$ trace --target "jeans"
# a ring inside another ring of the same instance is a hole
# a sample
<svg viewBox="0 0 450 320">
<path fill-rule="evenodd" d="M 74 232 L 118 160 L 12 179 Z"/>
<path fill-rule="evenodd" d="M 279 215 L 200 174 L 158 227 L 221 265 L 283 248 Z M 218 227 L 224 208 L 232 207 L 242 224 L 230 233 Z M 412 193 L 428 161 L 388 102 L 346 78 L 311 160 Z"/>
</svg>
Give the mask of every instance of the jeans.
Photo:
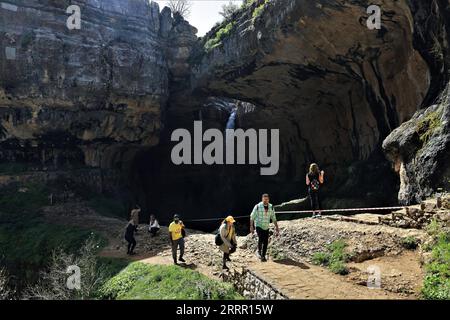
<svg viewBox="0 0 450 320">
<path fill-rule="evenodd" d="M 129 254 L 132 253 L 136 245 L 136 241 L 134 237 L 134 236 L 129 236 L 125 237 L 125 239 L 128 243 L 128 249 L 127 253 Z"/>
<path fill-rule="evenodd" d="M 264 230 L 259 227 L 256 227 L 256 231 L 258 236 L 258 251 L 259 255 L 263 258 L 265 258 L 268 246 L 269 234 L 269 230 Z"/>
<path fill-rule="evenodd" d="M 314 211 L 320 211 L 320 204 L 319 193 L 320 192 L 316 191 L 309 190 L 309 194 L 311 205 L 311 209 Z"/>
<path fill-rule="evenodd" d="M 177 261 L 177 252 L 178 246 L 180 249 L 180 259 L 183 258 L 185 246 L 184 238 L 181 238 L 177 240 L 172 240 L 172 253 L 173 259 L 176 264 Z"/>
</svg>

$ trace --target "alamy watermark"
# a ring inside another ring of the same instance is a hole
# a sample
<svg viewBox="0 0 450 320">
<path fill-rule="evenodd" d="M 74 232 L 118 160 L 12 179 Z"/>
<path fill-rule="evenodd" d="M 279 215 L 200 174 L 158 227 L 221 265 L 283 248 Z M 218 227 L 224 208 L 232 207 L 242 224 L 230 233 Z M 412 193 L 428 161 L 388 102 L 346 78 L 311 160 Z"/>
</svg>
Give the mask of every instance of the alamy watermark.
<svg viewBox="0 0 450 320">
<path fill-rule="evenodd" d="M 69 290 L 81 290 L 81 271 L 79 266 L 75 265 L 72 265 L 67 267 L 66 272 L 68 274 L 72 274 L 67 278 L 66 285 Z"/>
<path fill-rule="evenodd" d="M 367 9 L 366 13 L 370 15 L 367 20 L 367 27 L 371 30 L 377 29 L 377 30 L 381 29 L 381 11 L 382 13 L 380 6 L 376 5 L 370 5 Z"/>
<path fill-rule="evenodd" d="M 66 22 L 67 28 L 70 30 L 80 30 L 81 28 L 81 10 L 79 6 L 77 5 L 72 5 L 67 8 L 66 13 L 71 15 L 68 18 Z"/>
<path fill-rule="evenodd" d="M 202 121 L 194 121 L 194 136 L 186 129 L 177 129 L 171 134 L 171 142 L 179 142 L 173 148 L 171 154 L 171 160 L 176 165 L 232 165 L 236 164 L 241 165 L 248 164 L 265 166 L 260 169 L 260 175 L 276 175 L 279 170 L 279 129 L 261 129 L 257 130 L 253 129 L 226 129 L 224 133 L 218 129 L 209 129 L 203 132 Z M 268 142 L 270 135 L 270 146 Z"/>
<path fill-rule="evenodd" d="M 381 270 L 379 266 L 375 265 L 370 265 L 367 269 L 368 278 L 367 281 L 367 287 L 370 289 L 381 289 Z"/>
</svg>

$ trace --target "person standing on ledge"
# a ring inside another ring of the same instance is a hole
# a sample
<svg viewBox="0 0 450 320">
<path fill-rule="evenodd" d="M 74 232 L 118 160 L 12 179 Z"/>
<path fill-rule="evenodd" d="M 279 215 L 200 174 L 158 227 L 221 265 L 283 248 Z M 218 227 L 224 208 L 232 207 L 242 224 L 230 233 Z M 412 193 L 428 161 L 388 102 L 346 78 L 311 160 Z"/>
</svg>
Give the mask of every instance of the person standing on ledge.
<svg viewBox="0 0 450 320">
<path fill-rule="evenodd" d="M 184 237 L 183 232 L 185 227 L 183 223 L 180 219 L 179 215 L 175 214 L 172 222 L 169 226 L 169 233 L 172 249 L 172 253 L 174 264 L 176 265 L 178 264 L 177 259 L 177 254 L 178 246 L 180 249 L 180 255 L 178 260 L 183 263 L 186 261 L 183 258 L 185 247 Z"/>
<path fill-rule="evenodd" d="M 320 218 L 321 216 L 321 210 L 319 192 L 321 186 L 324 182 L 324 170 L 320 171 L 318 165 L 314 163 L 310 165 L 308 174 L 306 176 L 306 184 L 307 186 L 311 204 L 311 208 L 313 212 L 313 218 L 317 217 Z"/>
<path fill-rule="evenodd" d="M 258 255 L 261 261 L 262 262 L 266 262 L 266 255 L 268 246 L 269 236 L 269 229 L 271 221 L 275 224 L 276 232 L 276 236 L 280 235 L 279 234 L 279 229 L 275 213 L 273 207 L 273 205 L 269 203 L 269 194 L 263 194 L 262 197 L 262 202 L 261 202 L 255 206 L 251 214 L 250 221 L 250 231 L 252 235 L 256 227 L 256 231 L 258 238 Z"/>
</svg>

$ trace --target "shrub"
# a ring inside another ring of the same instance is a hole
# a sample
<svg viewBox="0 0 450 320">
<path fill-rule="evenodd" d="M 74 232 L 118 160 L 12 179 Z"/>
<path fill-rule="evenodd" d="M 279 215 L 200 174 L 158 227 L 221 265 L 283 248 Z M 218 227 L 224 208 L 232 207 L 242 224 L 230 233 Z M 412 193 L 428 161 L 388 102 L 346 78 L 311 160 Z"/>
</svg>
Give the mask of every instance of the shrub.
<svg viewBox="0 0 450 320">
<path fill-rule="evenodd" d="M 317 252 L 316 254 L 315 252 L 312 258 L 312 263 L 316 265 L 328 266 L 330 259 L 330 254 L 326 252 Z"/>
<path fill-rule="evenodd" d="M 327 246 L 327 252 L 318 252 L 313 255 L 312 260 L 313 264 L 325 266 L 328 266 L 331 271 L 337 274 L 345 275 L 349 272 L 345 264 L 349 260 L 349 255 L 345 252 L 346 244 L 342 239 L 333 242 Z"/>
<path fill-rule="evenodd" d="M 234 27 L 234 22 L 231 22 L 226 25 L 218 30 L 214 36 L 214 37 L 208 40 L 205 44 L 205 48 L 208 52 L 209 51 L 221 45 L 224 38 L 229 35 Z"/>
<path fill-rule="evenodd" d="M 410 250 L 415 250 L 417 247 L 419 242 L 416 238 L 412 236 L 410 236 L 403 238 L 401 241 L 402 246 L 407 249 Z"/>
<path fill-rule="evenodd" d="M 8 274 L 5 269 L 0 269 L 0 300 L 8 300 L 12 298 L 13 296 L 13 291 L 10 287 L 9 278 Z"/>
<path fill-rule="evenodd" d="M 25 297 L 29 299 L 48 300 L 61 300 L 90 299 L 95 297 L 98 289 L 106 280 L 107 272 L 105 267 L 99 267 L 97 256 L 100 244 L 94 237 L 89 237 L 76 254 L 67 253 L 60 248 L 53 251 L 51 261 L 47 269 L 41 272 L 39 279 L 36 284 L 28 287 L 25 293 Z M 67 280 L 69 276 L 67 272 L 69 266 L 76 266 L 80 268 L 81 276 L 81 289 L 70 289 L 67 285 Z"/>
<path fill-rule="evenodd" d="M 332 272 L 337 274 L 344 275 L 348 274 L 348 269 L 343 261 L 339 260 L 332 260 L 330 263 L 329 267 Z"/>
</svg>

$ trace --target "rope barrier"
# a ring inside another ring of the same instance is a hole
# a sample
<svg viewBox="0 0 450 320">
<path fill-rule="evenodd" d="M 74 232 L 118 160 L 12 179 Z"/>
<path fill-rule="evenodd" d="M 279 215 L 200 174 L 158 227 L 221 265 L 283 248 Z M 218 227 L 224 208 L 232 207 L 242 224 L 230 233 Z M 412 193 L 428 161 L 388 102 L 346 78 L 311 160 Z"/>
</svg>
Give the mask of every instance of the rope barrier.
<svg viewBox="0 0 450 320">
<path fill-rule="evenodd" d="M 332 209 L 320 210 L 321 213 L 342 212 L 350 212 L 373 211 L 385 211 L 389 210 L 392 211 L 404 209 L 405 207 L 396 206 L 392 207 L 387 207 L 365 208 L 352 208 L 336 209 Z M 276 214 L 311 214 L 315 211 L 311 210 L 305 210 L 301 211 L 275 211 Z M 211 218 L 209 219 L 199 219 L 187 220 L 183 220 L 183 222 L 196 222 L 219 221 L 225 218 Z M 238 219 L 250 218 L 250 214 L 245 216 L 237 216 L 233 218 Z"/>
</svg>

